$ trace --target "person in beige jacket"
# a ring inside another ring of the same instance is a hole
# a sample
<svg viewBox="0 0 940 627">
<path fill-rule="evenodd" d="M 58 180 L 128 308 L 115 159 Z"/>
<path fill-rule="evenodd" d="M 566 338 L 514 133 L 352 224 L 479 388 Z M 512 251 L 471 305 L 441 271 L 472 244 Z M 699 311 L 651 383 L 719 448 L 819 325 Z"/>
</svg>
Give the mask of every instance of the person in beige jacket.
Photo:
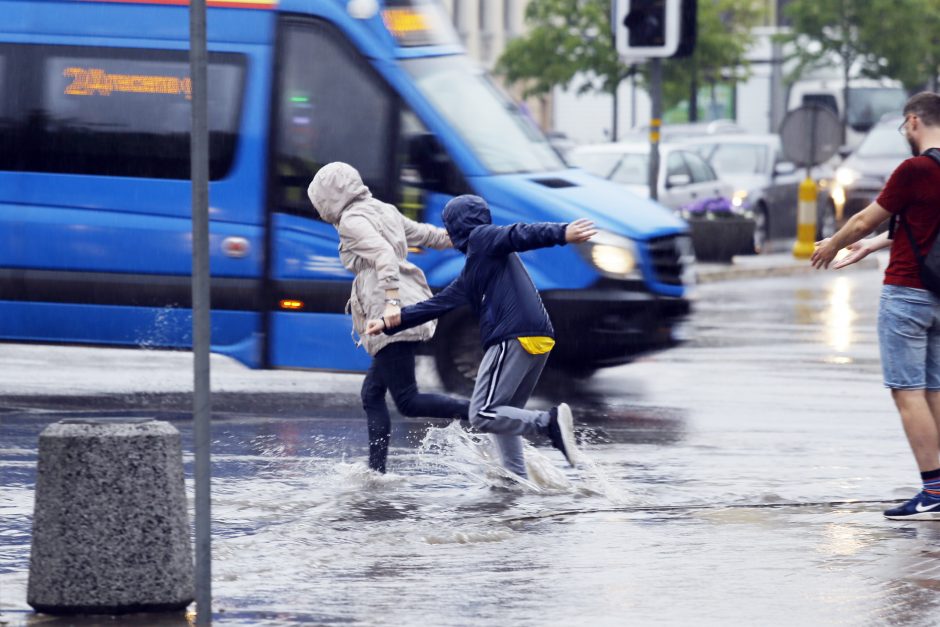
<svg viewBox="0 0 940 627">
<path fill-rule="evenodd" d="M 324 166 L 317 172 L 308 188 L 309 199 L 322 219 L 336 227 L 340 238 L 339 252 L 342 264 L 355 275 L 347 308 L 352 315 L 354 331 L 360 338 L 358 342 L 373 358 L 363 382 L 361 396 L 368 423 L 370 469 L 385 473 L 391 422 L 385 399 L 386 391 L 390 391 L 400 414 L 414 416 L 468 419 L 469 401 L 443 395 L 419 393 L 415 377 L 415 353 L 418 342 L 429 340 L 433 336 L 436 322 L 430 322 L 393 336 L 370 336 L 365 334 L 368 319 L 384 317 L 395 320 L 403 304 L 413 304 L 430 298 L 432 294 L 422 271 L 407 260 L 408 246 L 416 246 L 440 249 L 452 247 L 445 229 L 409 220 L 393 206 L 375 199 L 355 168 L 345 163 L 334 162 Z"/>
</svg>

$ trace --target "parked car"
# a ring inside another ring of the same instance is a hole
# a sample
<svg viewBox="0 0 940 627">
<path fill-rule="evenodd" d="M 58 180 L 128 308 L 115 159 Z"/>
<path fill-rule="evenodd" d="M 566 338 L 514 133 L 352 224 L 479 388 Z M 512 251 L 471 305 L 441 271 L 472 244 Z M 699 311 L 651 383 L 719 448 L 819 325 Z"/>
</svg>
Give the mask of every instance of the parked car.
<svg viewBox="0 0 940 627">
<path fill-rule="evenodd" d="M 830 193 L 829 206 L 838 220 L 843 221 L 862 210 L 874 200 L 895 168 L 905 159 L 911 157 L 911 150 L 909 144 L 897 129 L 904 119 L 899 116 L 889 116 L 878 122 L 866 136 L 856 150 L 849 155 L 836 169 L 833 183 Z"/>
<path fill-rule="evenodd" d="M 755 249 L 760 251 L 766 248 L 769 240 L 796 237 L 798 194 L 799 184 L 806 174 L 783 156 L 780 139 L 777 134 L 751 134 L 735 133 L 697 137 L 683 142 L 683 146 L 696 152 L 708 161 L 720 177 L 733 185 L 732 201 L 734 205 L 751 209 L 755 220 Z M 821 237 L 831 235 L 836 228 L 835 214 L 826 200 L 829 194 L 823 193 L 817 220 L 817 235 Z M 814 168 L 813 175 L 817 180 L 825 175 L 822 168 Z"/>
<path fill-rule="evenodd" d="M 730 260 L 732 255 L 754 252 L 754 221 L 746 207 L 733 205 L 734 186 L 718 177 L 713 168 L 697 153 L 677 145 L 665 143 L 660 145 L 660 169 L 657 184 L 657 199 L 659 203 L 675 211 L 689 223 L 696 255 L 699 260 Z M 581 146 L 571 149 L 568 156 L 570 163 L 591 173 L 622 185 L 637 196 L 648 197 L 649 144 L 642 142 L 622 142 Z M 718 226 L 707 226 L 701 222 L 719 220 Z"/>
</svg>

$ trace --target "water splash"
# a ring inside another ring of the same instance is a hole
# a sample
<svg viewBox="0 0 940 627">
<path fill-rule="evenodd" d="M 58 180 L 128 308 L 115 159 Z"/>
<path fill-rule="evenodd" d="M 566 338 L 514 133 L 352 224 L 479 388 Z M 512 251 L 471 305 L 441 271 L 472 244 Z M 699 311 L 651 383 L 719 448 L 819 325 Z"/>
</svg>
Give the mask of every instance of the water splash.
<svg viewBox="0 0 940 627">
<path fill-rule="evenodd" d="M 405 476 L 392 473 L 382 474 L 371 469 L 365 464 L 361 462 L 339 462 L 332 466 L 332 477 L 338 485 L 347 490 L 381 490 L 404 485 L 409 479 Z"/>
<path fill-rule="evenodd" d="M 558 455 L 553 451 L 546 454 L 525 440 L 524 449 L 528 479 L 523 478 L 505 469 L 501 464 L 497 448 L 488 436 L 467 431 L 456 421 L 446 427 L 429 429 L 417 451 L 424 464 L 443 466 L 486 486 L 501 489 L 518 489 L 524 492 L 540 494 L 572 494 L 580 496 L 601 496 L 618 505 L 627 501 L 621 491 L 614 487 L 604 471 L 585 451 L 581 451 L 577 470 L 568 470 L 554 458 Z"/>
<path fill-rule="evenodd" d="M 510 539 L 514 536 L 513 532 L 507 529 L 500 530 L 464 532 L 466 531 L 457 531 L 449 535 L 435 534 L 424 536 L 425 542 L 432 545 L 443 544 L 470 544 L 499 542 Z"/>
</svg>

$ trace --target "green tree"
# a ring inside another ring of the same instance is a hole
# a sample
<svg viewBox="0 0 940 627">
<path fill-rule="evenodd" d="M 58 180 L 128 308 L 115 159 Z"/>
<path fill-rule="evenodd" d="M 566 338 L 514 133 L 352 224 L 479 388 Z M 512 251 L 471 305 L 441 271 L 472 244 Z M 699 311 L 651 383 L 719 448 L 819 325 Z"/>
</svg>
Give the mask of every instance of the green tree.
<svg viewBox="0 0 940 627">
<path fill-rule="evenodd" d="M 940 3 L 936 0 L 791 0 L 785 11 L 792 23 L 792 32 L 784 37 L 794 51 L 790 59 L 797 62 L 787 78 L 791 83 L 813 69 L 838 63 L 843 77 L 843 99 L 846 104 L 842 111 L 843 133 L 846 126 L 850 95 L 849 80 L 858 77 L 897 79 L 910 91 L 937 86 L 937 74 L 940 63 Z"/>
<path fill-rule="evenodd" d="M 745 54 L 753 41 L 752 30 L 765 15 L 763 2 L 752 0 L 703 0 L 698 3 L 697 36 L 695 51 L 690 59 L 669 59 L 663 65 L 663 100 L 665 109 L 670 109 L 688 98 L 691 119 L 695 119 L 697 85 L 706 84 L 714 85 L 724 81 L 738 81 L 747 78 L 750 69 Z"/>
<path fill-rule="evenodd" d="M 620 83 L 631 74 L 631 68 L 621 62 L 612 44 L 610 35 L 609 0 L 531 0 L 526 9 L 526 20 L 530 27 L 527 35 L 509 41 L 495 68 L 508 82 L 524 84 L 524 96 L 542 96 L 550 93 L 555 86 L 568 88 L 579 72 L 585 73 L 588 81 L 579 87 L 578 94 L 592 91 L 608 93 L 614 96 Z M 614 135 L 616 138 L 616 111 L 614 117 Z"/>
<path fill-rule="evenodd" d="M 940 3 L 935 0 L 792 0 L 785 11 L 792 23 L 792 32 L 782 39 L 795 45 L 792 57 L 796 64 L 788 79 L 793 81 L 812 69 L 831 64 L 833 59 L 838 60 L 845 80 L 858 76 L 897 79 L 910 91 L 930 86 L 935 89 L 940 61 Z"/>
<path fill-rule="evenodd" d="M 509 82 L 523 84 L 525 96 L 546 95 L 556 86 L 567 89 L 579 73 L 586 78 L 577 93 L 593 92 L 609 94 L 616 99 L 617 87 L 633 72 L 633 67 L 622 62 L 613 46 L 610 23 L 610 0 L 531 0 L 526 9 L 527 35 L 509 42 L 495 69 Z M 692 59 L 667 60 L 664 64 L 664 104 L 667 109 L 688 97 L 698 75 L 707 81 L 744 76 L 746 65 L 743 56 L 751 41 L 750 31 L 761 15 L 763 0 L 701 0 L 698 7 L 698 42 Z M 613 127 L 613 139 L 617 136 L 616 124 L 617 108 L 615 99 Z"/>
<path fill-rule="evenodd" d="M 867 58 L 866 69 L 869 74 L 894 78 L 900 81 L 910 93 L 927 88 L 937 92 L 940 67 L 940 3 L 936 0 L 868 0 L 866 18 L 859 26 L 859 38 L 865 47 Z"/>
</svg>

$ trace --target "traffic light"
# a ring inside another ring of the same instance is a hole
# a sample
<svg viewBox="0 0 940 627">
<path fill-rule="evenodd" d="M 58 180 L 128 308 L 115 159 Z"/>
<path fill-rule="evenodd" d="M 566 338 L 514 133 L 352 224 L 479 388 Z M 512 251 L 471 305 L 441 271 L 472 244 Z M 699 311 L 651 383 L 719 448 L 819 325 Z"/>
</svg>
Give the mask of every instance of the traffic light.
<svg viewBox="0 0 940 627">
<path fill-rule="evenodd" d="M 628 46 L 632 48 L 653 47 L 657 48 L 662 47 L 666 44 L 666 0 L 629 0 L 629 10 L 622 23 L 628 30 Z"/>
<path fill-rule="evenodd" d="M 697 34 L 697 8 L 698 0 L 682 0 L 681 4 L 680 23 L 680 38 L 678 48 L 671 58 L 685 58 L 691 56 L 695 49 Z"/>
<path fill-rule="evenodd" d="M 614 31 L 616 49 L 622 57 L 637 59 L 657 57 L 669 57 L 677 50 L 679 40 L 681 0 L 612 0 L 613 14 L 612 24 Z"/>
<path fill-rule="evenodd" d="M 615 46 L 621 57 L 632 59 L 641 59 L 657 57 L 687 57 L 694 51 L 696 28 L 697 0 L 612 0 L 612 26 L 614 30 Z"/>
</svg>

